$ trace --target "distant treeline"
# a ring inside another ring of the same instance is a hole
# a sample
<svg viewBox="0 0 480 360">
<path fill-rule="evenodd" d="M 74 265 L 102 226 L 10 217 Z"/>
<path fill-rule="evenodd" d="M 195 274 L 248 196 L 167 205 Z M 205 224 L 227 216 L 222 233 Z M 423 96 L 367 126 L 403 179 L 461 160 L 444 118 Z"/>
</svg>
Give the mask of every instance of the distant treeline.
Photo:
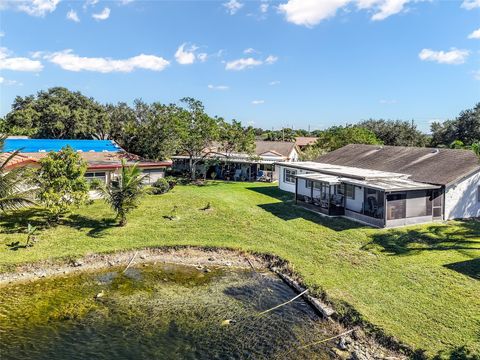
<svg viewBox="0 0 480 360">
<path fill-rule="evenodd" d="M 12 135 L 27 135 L 34 138 L 107 139 L 114 140 L 128 151 L 152 159 L 163 159 L 179 152 L 198 155 L 199 149 L 214 141 L 221 143 L 227 151 L 252 151 L 254 139 L 277 141 L 294 141 L 296 137 L 303 136 L 318 137 L 318 141 L 306 149 L 303 155 L 304 159 L 312 159 L 324 152 L 331 151 L 350 143 L 378 144 L 400 146 L 475 148 L 480 140 L 480 102 L 473 108 L 461 112 L 457 118 L 440 123 L 436 122 L 431 124 L 431 134 L 427 135 L 418 130 L 414 121 L 375 119 L 364 120 L 359 123 L 345 126 L 334 126 L 324 130 L 309 131 L 301 129 L 295 130 L 288 128 L 272 131 L 259 128 L 246 127 L 236 120 L 226 121 L 223 118 L 206 114 L 202 102 L 191 98 L 183 98 L 178 104 L 146 103 L 141 100 L 135 100 L 132 107 L 125 103 L 103 104 L 78 92 L 73 92 L 63 87 L 55 87 L 26 97 L 16 96 L 10 112 L 0 119 L 0 133 Z"/>
</svg>

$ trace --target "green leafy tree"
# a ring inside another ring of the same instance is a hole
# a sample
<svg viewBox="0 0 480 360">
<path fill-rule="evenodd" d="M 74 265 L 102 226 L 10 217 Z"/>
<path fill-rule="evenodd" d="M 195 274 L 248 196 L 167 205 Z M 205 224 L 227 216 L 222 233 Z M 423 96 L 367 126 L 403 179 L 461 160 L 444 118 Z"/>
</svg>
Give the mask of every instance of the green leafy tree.
<svg viewBox="0 0 480 360">
<path fill-rule="evenodd" d="M 308 145 L 300 152 L 299 157 L 301 161 L 311 161 L 315 160 L 320 156 L 326 153 L 327 151 L 321 147 L 316 145 Z"/>
<path fill-rule="evenodd" d="M 213 143 L 219 139 L 220 132 L 219 119 L 211 117 L 205 113 L 203 104 L 199 101 L 192 98 L 185 98 L 181 100 L 186 106 L 179 115 L 179 126 L 178 130 L 179 141 L 178 145 L 180 151 L 187 154 L 189 158 L 190 179 L 195 180 L 196 176 L 196 170 L 197 164 L 216 151 L 211 150 Z"/>
<path fill-rule="evenodd" d="M 84 176 L 87 166 L 84 160 L 71 148 L 67 146 L 58 152 L 51 152 L 44 158 L 40 160 L 40 167 L 37 178 L 38 192 L 39 200 L 42 202 L 49 213 L 51 221 L 56 222 L 65 214 L 69 212 L 74 206 L 78 206 L 87 202 L 89 186 Z"/>
<path fill-rule="evenodd" d="M 224 121 L 220 118 L 220 130 L 219 141 L 221 149 L 224 152 L 229 156 L 233 153 L 243 153 L 252 154 L 255 149 L 255 135 L 253 127 L 243 127 L 241 122 L 234 120 L 230 123 Z"/>
<path fill-rule="evenodd" d="M 78 92 L 74 92 L 62 87 L 54 87 L 44 91 L 40 91 L 35 95 L 23 97 L 17 96 L 12 105 L 12 109 L 5 117 L 5 129 L 12 134 L 26 135 L 39 138 L 68 138 L 73 139 L 96 138 L 104 139 L 108 137 L 107 131 L 108 127 L 104 124 L 107 120 L 105 108 L 93 99 L 85 96 Z"/>
<path fill-rule="evenodd" d="M 285 141 L 292 142 L 296 140 L 294 139 L 298 136 L 296 131 L 290 128 L 283 128 L 280 130 L 274 130 L 267 132 L 265 140 L 270 141 Z"/>
<path fill-rule="evenodd" d="M 125 161 L 122 161 L 122 167 L 119 177 L 101 188 L 103 197 L 115 212 L 120 226 L 125 226 L 127 223 L 127 215 L 133 210 L 138 207 L 141 196 L 146 192 L 145 188 L 142 184 L 145 176 L 136 165 L 130 166 L 126 165 Z"/>
<path fill-rule="evenodd" d="M 334 126 L 317 133 L 317 142 L 312 146 L 322 149 L 327 152 L 335 150 L 349 144 L 382 144 L 381 140 L 378 139 L 373 132 L 364 128 L 356 126 L 346 125 L 348 126 Z"/>
<path fill-rule="evenodd" d="M 3 153 L 4 137 L 0 137 L 0 158 L 5 159 L 0 161 L 0 211 L 4 212 L 10 210 L 16 210 L 26 206 L 35 204 L 34 199 L 34 190 L 29 185 L 29 173 L 25 167 L 18 167 L 10 169 L 7 167 L 18 153 L 18 151 L 9 154 Z"/>
<path fill-rule="evenodd" d="M 448 146 L 456 140 L 463 142 L 465 146 L 470 146 L 474 143 L 480 140 L 480 103 L 477 103 L 473 109 L 469 109 L 461 112 L 455 120 L 449 120 L 442 122 L 444 123 L 436 122 L 432 123 L 431 127 L 432 137 L 432 146 Z"/>
<path fill-rule="evenodd" d="M 371 119 L 359 122 L 356 126 L 364 128 L 374 133 L 377 138 L 382 141 L 384 145 L 399 146 L 412 146 L 423 147 L 427 145 L 429 141 L 428 136 L 419 131 L 413 122 L 397 120 Z"/>
</svg>

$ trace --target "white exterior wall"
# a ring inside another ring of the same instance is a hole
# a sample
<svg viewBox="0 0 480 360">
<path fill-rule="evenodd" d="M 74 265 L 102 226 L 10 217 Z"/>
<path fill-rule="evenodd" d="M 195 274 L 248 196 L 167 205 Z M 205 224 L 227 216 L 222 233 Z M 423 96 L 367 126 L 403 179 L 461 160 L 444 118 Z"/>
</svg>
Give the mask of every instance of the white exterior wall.
<svg viewBox="0 0 480 360">
<path fill-rule="evenodd" d="M 285 182 L 284 177 L 284 169 L 287 168 L 291 170 L 296 170 L 298 175 L 299 174 L 303 174 L 308 173 L 307 171 L 286 166 L 282 165 L 276 165 L 276 169 L 277 167 L 279 172 L 278 177 L 279 187 L 280 189 L 288 192 L 295 193 L 295 183 L 291 183 Z M 304 184 L 303 187 L 305 188 Z M 300 184 L 299 187 L 301 186 Z"/>
<path fill-rule="evenodd" d="M 346 199 L 346 209 L 353 210 L 351 211 L 361 212 L 363 208 L 364 194 L 364 188 L 355 186 L 355 199 L 352 199 L 348 197 Z"/>
<path fill-rule="evenodd" d="M 480 203 L 478 200 L 478 186 L 480 186 L 480 172 L 473 174 L 461 181 L 453 185 L 447 187 L 445 191 L 445 218 L 450 220 L 451 219 L 470 218 L 475 217 L 480 217 Z"/>
</svg>

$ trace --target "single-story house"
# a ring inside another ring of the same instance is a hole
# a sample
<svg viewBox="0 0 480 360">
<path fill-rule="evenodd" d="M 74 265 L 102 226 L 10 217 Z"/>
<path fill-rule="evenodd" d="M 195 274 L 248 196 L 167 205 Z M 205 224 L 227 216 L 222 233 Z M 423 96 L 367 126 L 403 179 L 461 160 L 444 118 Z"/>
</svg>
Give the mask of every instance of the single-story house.
<svg viewBox="0 0 480 360">
<path fill-rule="evenodd" d="M 296 202 L 308 208 L 323 214 L 333 216 L 342 216 L 378 227 L 390 227 L 444 220 L 480 217 L 480 160 L 472 151 L 451 149 L 385 146 L 352 144 L 321 156 L 313 162 L 279 163 L 280 173 L 279 185 L 280 189 L 294 193 Z"/>
<path fill-rule="evenodd" d="M 312 145 L 316 142 L 318 138 L 316 137 L 296 137 L 295 139 L 295 143 L 300 150 L 302 150 L 307 147 L 307 146 Z"/>
<path fill-rule="evenodd" d="M 125 151 L 114 142 L 109 140 L 82 140 L 48 139 L 28 139 L 6 138 L 4 146 L 4 153 L 0 154 L 0 162 L 5 161 L 8 156 L 14 151 L 19 150 L 20 152 L 9 163 L 7 169 L 19 166 L 39 166 L 38 161 L 46 156 L 52 151 L 56 152 L 67 146 L 69 146 L 78 153 L 87 162 L 87 170 L 84 176 L 89 180 L 97 179 L 107 183 L 117 176 L 122 164 L 122 159 L 126 160 L 127 165 L 137 164 L 144 174 L 148 175 L 145 179 L 145 184 L 150 184 L 159 178 L 164 177 L 166 169 L 172 166 L 172 161 L 148 161 Z"/>
<path fill-rule="evenodd" d="M 212 178 L 212 174 L 217 179 L 227 180 L 256 181 L 274 181 L 278 180 L 278 173 L 275 167 L 275 163 L 292 162 L 298 161 L 299 154 L 299 150 L 294 142 L 272 141 L 255 141 L 255 148 L 252 154 L 242 153 L 232 153 L 228 154 L 221 148 L 219 144 L 214 144 L 209 148 L 204 151 L 206 155 L 202 160 L 197 163 L 196 169 L 203 177 Z M 183 155 L 172 156 L 173 164 L 173 170 L 180 172 L 187 172 L 189 168 L 189 156 Z"/>
</svg>

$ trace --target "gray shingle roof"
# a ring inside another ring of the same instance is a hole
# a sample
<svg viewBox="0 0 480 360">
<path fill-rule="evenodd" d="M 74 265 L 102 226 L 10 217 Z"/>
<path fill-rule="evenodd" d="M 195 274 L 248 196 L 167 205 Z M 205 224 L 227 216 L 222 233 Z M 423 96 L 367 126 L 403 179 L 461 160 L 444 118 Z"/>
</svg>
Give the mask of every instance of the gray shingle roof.
<svg viewBox="0 0 480 360">
<path fill-rule="evenodd" d="M 255 141 L 256 148 L 255 153 L 259 156 L 267 152 L 275 152 L 285 157 L 289 157 L 290 154 L 294 147 L 296 146 L 294 142 L 272 141 Z"/>
<path fill-rule="evenodd" d="M 431 184 L 446 185 L 453 183 L 476 171 L 480 171 L 480 160 L 472 151 L 466 150 L 421 148 L 417 147 L 404 147 L 371 145 L 351 144 L 319 157 L 316 161 L 317 162 L 383 171 L 400 173 L 410 175 L 412 180 Z"/>
</svg>

